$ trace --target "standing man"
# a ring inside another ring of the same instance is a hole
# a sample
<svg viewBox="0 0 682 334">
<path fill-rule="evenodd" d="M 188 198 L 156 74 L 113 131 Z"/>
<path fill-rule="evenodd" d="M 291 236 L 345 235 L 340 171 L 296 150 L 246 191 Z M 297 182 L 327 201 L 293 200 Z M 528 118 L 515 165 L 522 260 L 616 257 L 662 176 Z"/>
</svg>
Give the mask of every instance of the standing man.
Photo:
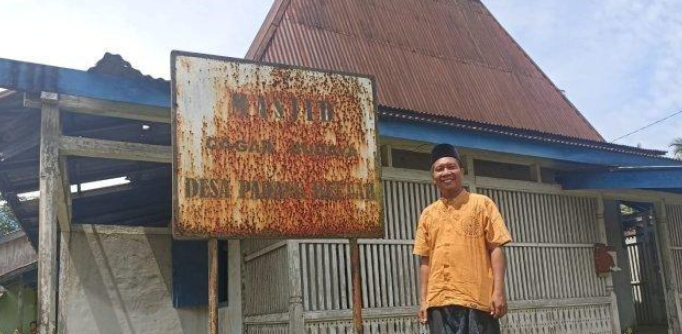
<svg viewBox="0 0 682 334">
<path fill-rule="evenodd" d="M 505 259 L 502 246 L 511 241 L 511 237 L 494 202 L 486 196 L 468 193 L 462 186 L 462 168 L 461 160 L 455 148 L 448 144 L 440 144 L 433 148 L 431 170 L 434 181 L 440 192 L 441 198 L 423 210 L 418 225 L 413 253 L 420 256 L 420 322 L 429 324 L 431 334 L 500 334 L 499 319 L 507 313 L 507 303 L 505 295 Z"/>
</svg>

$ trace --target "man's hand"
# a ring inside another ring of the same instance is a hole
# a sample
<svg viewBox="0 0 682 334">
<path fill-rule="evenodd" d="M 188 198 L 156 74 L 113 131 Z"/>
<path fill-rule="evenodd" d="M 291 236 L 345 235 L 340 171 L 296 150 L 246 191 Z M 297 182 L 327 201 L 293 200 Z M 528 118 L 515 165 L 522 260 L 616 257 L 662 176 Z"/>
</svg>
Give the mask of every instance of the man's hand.
<svg viewBox="0 0 682 334">
<path fill-rule="evenodd" d="M 504 293 L 494 292 L 491 298 L 490 307 L 490 313 L 493 318 L 498 319 L 502 317 L 506 314 L 508 310 L 507 301 Z"/>
<path fill-rule="evenodd" d="M 428 321 L 427 307 L 428 303 L 427 301 L 428 289 L 428 284 L 430 272 L 430 264 L 429 257 L 421 256 L 420 259 L 420 299 L 419 320 L 421 324 L 426 324 Z"/>
<path fill-rule="evenodd" d="M 503 317 L 507 312 L 507 301 L 505 295 L 505 284 L 504 279 L 506 264 L 504 253 L 502 247 L 495 247 L 491 253 L 491 260 L 494 282 L 490 305 L 490 314 L 496 319 Z"/>
<path fill-rule="evenodd" d="M 421 324 L 425 324 L 428 323 L 428 318 L 427 305 L 426 307 L 425 303 L 422 303 L 419 310 L 419 320 Z"/>
</svg>

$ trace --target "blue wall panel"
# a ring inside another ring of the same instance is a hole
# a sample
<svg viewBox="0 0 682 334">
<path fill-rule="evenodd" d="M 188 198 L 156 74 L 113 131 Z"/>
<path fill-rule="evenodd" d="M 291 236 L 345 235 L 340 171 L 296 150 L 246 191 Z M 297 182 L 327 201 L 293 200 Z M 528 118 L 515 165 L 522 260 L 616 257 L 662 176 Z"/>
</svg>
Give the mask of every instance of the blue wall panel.
<svg viewBox="0 0 682 334">
<path fill-rule="evenodd" d="M 648 168 L 626 169 L 607 171 L 602 171 L 586 172 L 565 174 L 558 177 L 559 181 L 565 189 L 573 190 L 584 189 L 638 189 L 659 190 L 677 192 L 682 188 L 682 168 L 670 167 L 672 168 Z"/>
<path fill-rule="evenodd" d="M 611 166 L 682 166 L 682 161 L 614 152 L 592 148 L 524 139 L 515 137 L 475 131 L 444 125 L 429 123 L 423 123 L 399 119 L 382 118 L 379 123 L 379 132 L 381 136 L 435 143 L 441 143 L 446 142 L 461 147 L 533 157 L 537 157 L 576 163 Z"/>
<path fill-rule="evenodd" d="M 208 301 L 208 250 L 206 241 L 182 241 L 174 240 L 172 243 L 172 298 L 174 307 L 179 308 L 207 305 Z"/>
</svg>

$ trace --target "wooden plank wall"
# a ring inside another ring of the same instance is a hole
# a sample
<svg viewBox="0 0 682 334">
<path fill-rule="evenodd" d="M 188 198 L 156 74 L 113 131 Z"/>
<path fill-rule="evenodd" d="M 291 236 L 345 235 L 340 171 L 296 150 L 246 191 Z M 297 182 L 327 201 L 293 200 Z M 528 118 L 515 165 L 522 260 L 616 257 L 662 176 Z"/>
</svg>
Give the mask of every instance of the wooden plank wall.
<svg viewBox="0 0 682 334">
<path fill-rule="evenodd" d="M 478 192 L 488 195 L 497 202 L 516 241 L 507 247 L 508 269 L 508 296 L 513 309 L 503 322 L 505 333 L 611 333 L 610 301 L 605 279 L 596 277 L 593 265 L 593 244 L 600 241 L 597 219 L 597 198 L 485 188 L 478 188 Z M 418 325 L 415 316 L 418 303 L 418 259 L 411 254 L 416 224 L 421 210 L 438 198 L 435 187 L 426 181 L 384 180 L 386 236 L 384 240 L 361 240 L 361 267 L 363 282 L 363 306 L 366 310 L 365 323 L 367 333 L 425 333 L 426 329 Z M 345 240 L 305 240 L 300 245 L 304 310 L 306 314 L 306 332 L 311 333 L 350 333 L 350 309 L 351 305 L 349 255 L 347 244 Z"/>
<path fill-rule="evenodd" d="M 0 277 L 29 266 L 35 264 L 37 260 L 37 255 L 30 243 L 27 236 L 22 232 L 18 231 L 0 238 Z"/>
<path fill-rule="evenodd" d="M 286 249 L 283 243 L 279 244 L 272 244 L 246 256 L 244 261 L 242 282 L 246 293 L 243 299 L 243 312 L 244 316 L 249 316 L 280 313 L 287 312 L 289 308 L 289 294 L 288 259 Z"/>
<path fill-rule="evenodd" d="M 507 281 L 510 282 L 507 293 L 510 301 L 519 301 L 584 298 L 607 297 L 606 282 L 595 274 L 593 260 L 593 244 L 599 242 L 595 199 L 548 194 L 478 188 L 480 192 L 490 197 L 497 203 L 515 242 L 506 248 L 508 264 Z"/>
</svg>

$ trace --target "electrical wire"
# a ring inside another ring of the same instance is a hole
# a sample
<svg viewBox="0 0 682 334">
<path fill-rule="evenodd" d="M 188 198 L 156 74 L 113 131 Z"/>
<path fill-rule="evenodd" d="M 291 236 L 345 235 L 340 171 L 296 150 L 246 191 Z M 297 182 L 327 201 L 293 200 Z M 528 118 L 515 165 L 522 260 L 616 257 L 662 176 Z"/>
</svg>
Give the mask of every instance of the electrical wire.
<svg viewBox="0 0 682 334">
<path fill-rule="evenodd" d="M 682 114 L 682 110 L 679 111 L 674 113 L 656 121 L 626 134 L 615 139 L 611 140 L 612 143 L 636 133 L 641 131 L 647 128 L 662 122 L 675 116 L 679 114 Z"/>
</svg>

